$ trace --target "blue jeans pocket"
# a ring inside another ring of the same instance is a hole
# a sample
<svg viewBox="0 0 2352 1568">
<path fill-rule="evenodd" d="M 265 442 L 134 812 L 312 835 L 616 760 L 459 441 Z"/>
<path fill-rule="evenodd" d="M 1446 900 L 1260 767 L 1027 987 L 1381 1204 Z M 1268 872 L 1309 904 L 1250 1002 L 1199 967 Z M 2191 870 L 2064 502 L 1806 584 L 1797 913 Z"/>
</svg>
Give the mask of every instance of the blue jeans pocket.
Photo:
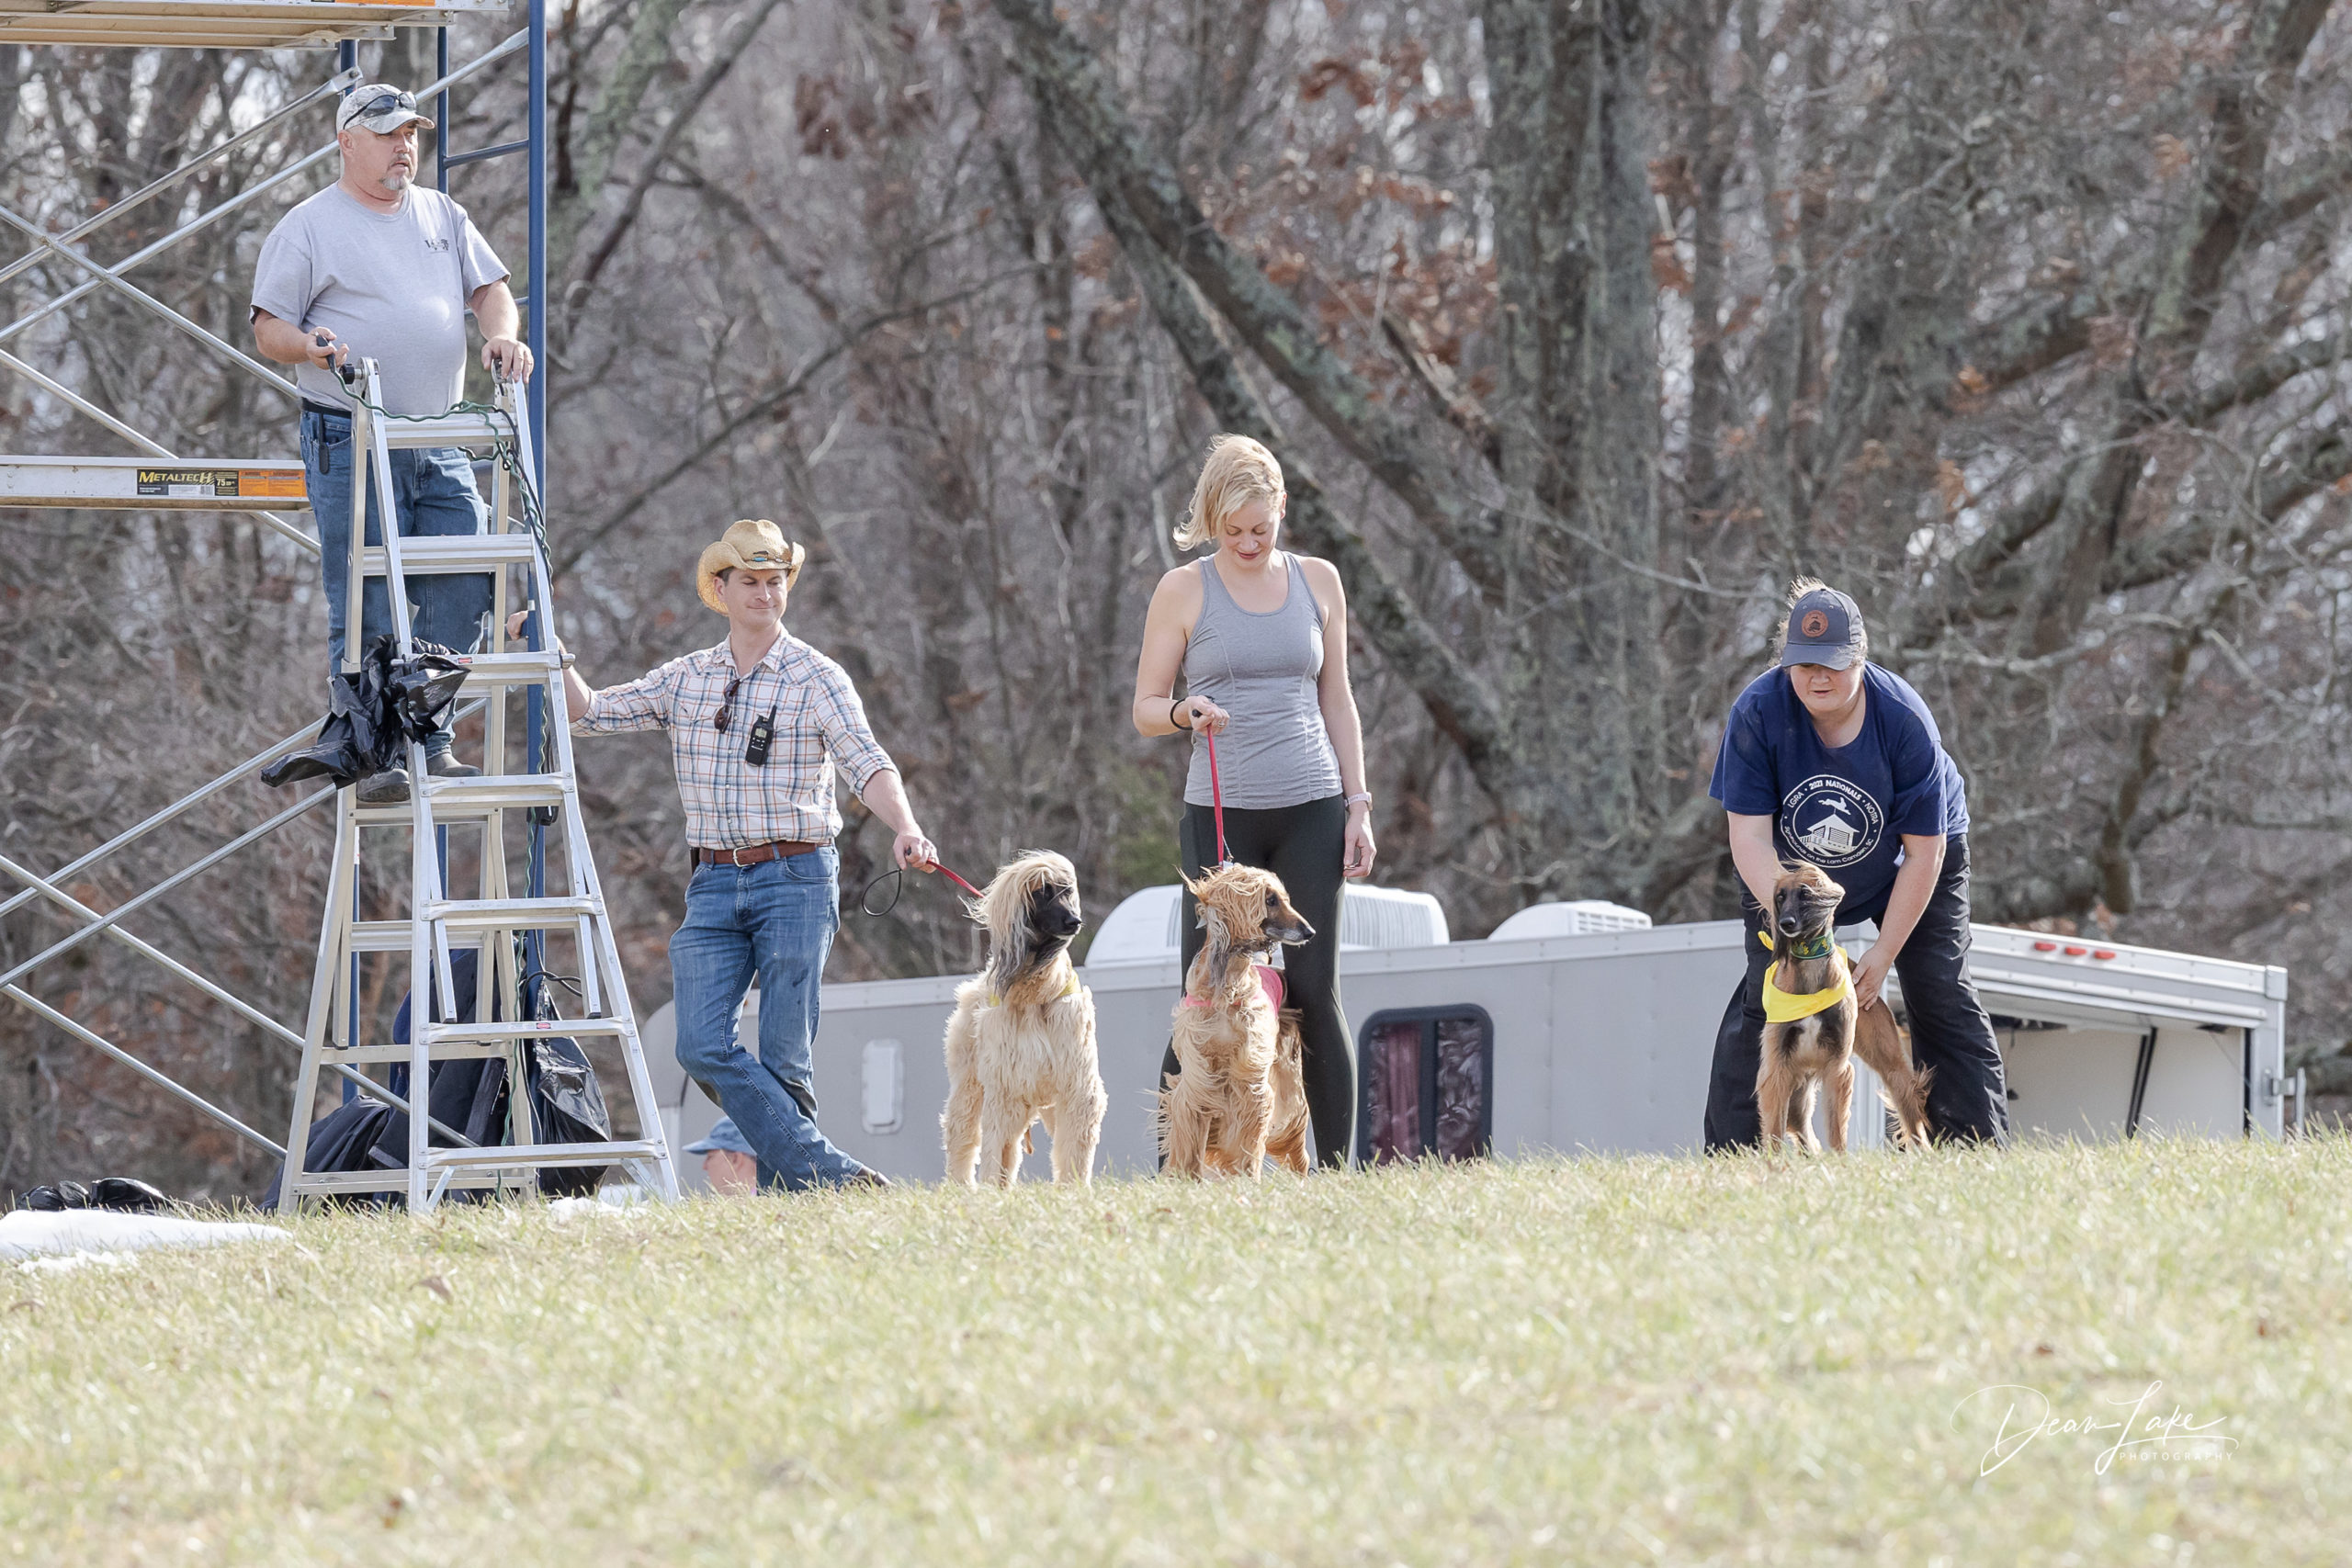
<svg viewBox="0 0 2352 1568">
<path fill-rule="evenodd" d="M 830 845 L 805 853 L 783 858 L 777 863 L 783 869 L 782 875 L 785 880 L 808 884 L 821 884 L 835 880 L 838 864 L 838 852 Z"/>
</svg>

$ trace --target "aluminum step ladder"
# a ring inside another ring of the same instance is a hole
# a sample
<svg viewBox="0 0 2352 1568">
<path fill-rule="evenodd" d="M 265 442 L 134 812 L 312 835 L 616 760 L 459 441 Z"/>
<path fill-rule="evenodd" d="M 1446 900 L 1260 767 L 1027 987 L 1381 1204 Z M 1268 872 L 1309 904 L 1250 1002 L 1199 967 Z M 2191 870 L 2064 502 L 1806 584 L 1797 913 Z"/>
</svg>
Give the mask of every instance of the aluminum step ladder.
<svg viewBox="0 0 2352 1568">
<path fill-rule="evenodd" d="M 564 1167 L 618 1167 L 649 1196 L 676 1200 L 675 1174 L 580 810 L 559 655 L 507 645 L 505 628 L 515 578 L 544 626 L 551 603 L 550 578 L 531 479 L 530 425 L 520 383 L 502 383 L 495 411 L 413 419 L 383 416 L 376 363 L 359 360 L 351 451 L 368 465 L 379 497 L 393 495 L 390 454 L 393 447 L 491 447 L 499 454 L 483 533 L 400 537 L 385 504 L 382 546 L 366 545 L 366 484 L 354 483 L 345 671 L 356 669 L 365 581 L 385 578 L 401 652 L 415 651 L 406 585 L 412 576 L 465 573 L 492 575 L 493 608 L 486 652 L 470 655 L 458 705 L 479 697 L 484 713 L 484 768 L 480 777 L 434 778 L 420 742 L 408 743 L 409 801 L 378 807 L 358 804 L 356 785 L 340 791 L 334 851 L 281 1190 L 285 1206 L 334 1194 L 404 1191 L 413 1213 L 433 1209 L 451 1190 L 537 1190 L 537 1172 Z M 407 1063 L 412 1104 L 426 1104 L 432 1063 L 491 1057 L 506 1061 L 509 1088 L 506 1143 L 481 1146 L 434 1146 L 425 1116 L 410 1117 L 407 1169 L 313 1174 L 302 1168 L 322 1077 L 338 1065 Z M 594 1144 L 541 1143 L 524 1085 L 533 1039 L 559 1036 L 618 1046 L 641 1136 Z M 493 1004 L 514 1014 L 524 978 L 517 953 L 542 951 L 551 937 L 568 939 L 578 959 L 577 990 L 584 1017 L 550 1020 L 492 1018 Z M 373 828 L 406 834 L 410 873 L 405 918 L 358 919 L 361 833 Z M 358 958 L 365 953 L 405 953 L 412 1021 L 406 1044 L 366 1039 Z M 560 828 L 564 886 L 543 897 L 515 897 L 509 880 L 507 830 L 526 812 Z M 543 694 L 553 770 L 533 756 L 520 773 L 505 773 L 510 697 L 535 690 Z M 445 887 L 451 828 L 479 834 L 477 886 L 464 898 Z M 458 1023 L 451 952 L 478 949 L 471 1022 Z"/>
</svg>

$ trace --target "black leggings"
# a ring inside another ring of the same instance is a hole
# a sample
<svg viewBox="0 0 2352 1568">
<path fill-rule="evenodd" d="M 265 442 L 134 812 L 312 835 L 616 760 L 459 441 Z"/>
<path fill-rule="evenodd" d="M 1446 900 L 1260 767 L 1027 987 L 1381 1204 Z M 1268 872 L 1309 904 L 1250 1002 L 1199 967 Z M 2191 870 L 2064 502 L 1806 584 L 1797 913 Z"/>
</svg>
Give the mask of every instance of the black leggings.
<svg viewBox="0 0 2352 1568">
<path fill-rule="evenodd" d="M 1303 1078 L 1318 1162 L 1327 1168 L 1344 1168 L 1351 1151 L 1356 1095 L 1354 1054 L 1338 986 L 1339 919 L 1343 878 L 1346 807 L 1336 795 L 1284 808 L 1249 810 L 1227 807 L 1224 815 L 1227 846 L 1235 862 L 1272 872 L 1282 879 L 1293 905 L 1316 931 L 1309 942 L 1284 949 L 1285 1002 L 1302 1013 Z M 1179 832 L 1185 876 L 1195 879 L 1216 863 L 1216 825 L 1211 807 L 1187 804 Z M 1187 976 L 1205 941 L 1193 897 L 1184 895 L 1182 914 L 1182 974 Z M 1171 1043 L 1163 1060 L 1162 1073 L 1170 1080 L 1181 1072 Z"/>
</svg>

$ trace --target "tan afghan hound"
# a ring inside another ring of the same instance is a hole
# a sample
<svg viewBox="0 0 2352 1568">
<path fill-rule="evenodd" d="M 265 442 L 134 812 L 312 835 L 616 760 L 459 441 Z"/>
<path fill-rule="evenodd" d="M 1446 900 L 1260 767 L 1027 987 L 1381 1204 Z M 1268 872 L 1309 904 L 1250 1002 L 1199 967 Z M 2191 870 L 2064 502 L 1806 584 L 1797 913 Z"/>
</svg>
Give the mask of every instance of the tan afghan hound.
<svg viewBox="0 0 2352 1568">
<path fill-rule="evenodd" d="M 1001 868 L 967 913 L 989 932 L 989 955 L 984 972 L 959 986 L 944 1043 L 951 1092 L 942 1121 L 948 1180 L 972 1186 L 977 1163 L 984 1154 L 988 1179 L 1001 1187 L 1014 1182 L 1032 1122 L 1043 1120 L 1050 1141 L 1054 1180 L 1089 1185 L 1107 1098 L 1100 1075 L 1093 1000 L 1070 964 L 1068 946 L 1083 923 L 1074 870 L 1067 857 L 1033 850 Z"/>
<path fill-rule="evenodd" d="M 1187 976 L 1185 994 L 1173 1011 L 1173 1044 L 1181 1072 L 1162 1089 L 1159 1106 L 1160 1147 L 1168 1174 L 1197 1178 L 1211 1170 L 1257 1179 L 1268 1155 L 1300 1176 L 1307 1173 L 1307 1114 L 1303 1085 L 1298 1013 L 1279 1007 L 1280 976 L 1254 962 L 1281 944 L 1303 942 L 1314 931 L 1290 903 L 1280 878 L 1263 870 L 1227 863 L 1186 885 L 1196 900 L 1207 940 Z"/>
<path fill-rule="evenodd" d="M 1807 1152 L 1819 1152 L 1811 1123 L 1821 1084 L 1829 1086 L 1827 1128 L 1831 1150 L 1844 1153 L 1853 1088 L 1853 1058 L 1858 1055 L 1881 1077 L 1895 1114 L 1899 1145 L 1922 1149 L 1928 1142 L 1925 1106 L 1930 1073 L 1916 1066 L 1903 1032 L 1883 998 L 1858 1010 L 1848 959 L 1835 945 L 1832 927 L 1844 889 L 1816 866 L 1802 862 L 1784 863 L 1774 887 L 1775 949 L 1781 955 L 1766 972 L 1767 1021 L 1763 1029 L 1757 1090 L 1764 1150 L 1776 1153 L 1791 1136 Z M 1770 1016 L 1776 989 L 1791 1011 L 1835 991 L 1838 999 L 1802 1017 L 1775 1021 Z"/>
</svg>

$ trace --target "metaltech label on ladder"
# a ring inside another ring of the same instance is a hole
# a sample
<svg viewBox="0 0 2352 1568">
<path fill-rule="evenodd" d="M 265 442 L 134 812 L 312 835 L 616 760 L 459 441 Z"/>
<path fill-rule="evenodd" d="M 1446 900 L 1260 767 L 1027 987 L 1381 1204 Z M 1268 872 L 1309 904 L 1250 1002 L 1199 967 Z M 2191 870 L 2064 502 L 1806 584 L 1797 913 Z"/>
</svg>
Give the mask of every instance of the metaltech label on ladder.
<svg viewBox="0 0 2352 1568">
<path fill-rule="evenodd" d="M 139 468 L 136 477 L 136 492 L 141 498 L 187 499 L 253 499 L 303 500 L 307 495 L 300 473 L 271 468 L 176 466 Z"/>
</svg>

